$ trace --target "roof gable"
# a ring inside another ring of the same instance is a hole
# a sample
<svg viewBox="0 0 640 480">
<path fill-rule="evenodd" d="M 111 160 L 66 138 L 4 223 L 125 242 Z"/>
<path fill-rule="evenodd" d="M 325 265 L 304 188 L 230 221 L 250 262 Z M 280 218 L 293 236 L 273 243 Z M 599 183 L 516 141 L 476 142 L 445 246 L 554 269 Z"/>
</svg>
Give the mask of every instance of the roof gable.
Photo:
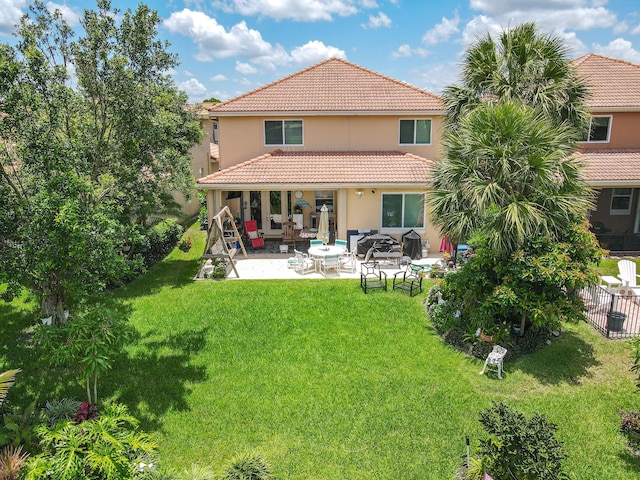
<svg viewBox="0 0 640 480">
<path fill-rule="evenodd" d="M 253 112 L 257 113 L 272 112 L 401 112 L 413 111 L 420 112 L 441 110 L 443 106 L 440 97 L 428 92 L 338 58 L 332 58 L 286 77 L 217 105 L 210 110 L 214 112 Z"/>
<path fill-rule="evenodd" d="M 640 108 L 640 65 L 596 54 L 590 53 L 573 60 L 573 64 L 579 76 L 583 78 L 589 87 L 590 93 L 587 103 L 589 108 L 594 109 Z"/>
</svg>

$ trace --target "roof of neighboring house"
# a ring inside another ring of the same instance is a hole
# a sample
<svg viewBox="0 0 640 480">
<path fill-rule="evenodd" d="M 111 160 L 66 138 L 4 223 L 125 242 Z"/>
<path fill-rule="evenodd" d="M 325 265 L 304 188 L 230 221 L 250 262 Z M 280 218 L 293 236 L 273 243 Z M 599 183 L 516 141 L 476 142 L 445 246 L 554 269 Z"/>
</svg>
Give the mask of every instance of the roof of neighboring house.
<svg viewBox="0 0 640 480">
<path fill-rule="evenodd" d="M 586 82 L 590 89 L 590 96 L 587 101 L 589 109 L 597 109 L 640 108 L 640 65 L 596 54 L 590 53 L 577 58 L 572 62 L 578 73 Z"/>
<path fill-rule="evenodd" d="M 264 113 L 319 112 L 408 112 L 425 113 L 443 110 L 441 98 L 436 95 L 338 58 L 331 58 L 308 68 L 217 105 L 210 109 L 212 113 Z"/>
<path fill-rule="evenodd" d="M 585 163 L 585 178 L 588 183 L 595 186 L 607 186 L 640 185 L 640 149 L 595 149 L 582 152 L 579 155 Z"/>
<path fill-rule="evenodd" d="M 395 151 L 314 152 L 286 152 L 277 150 L 199 179 L 197 183 L 204 187 L 208 185 L 213 187 L 224 186 L 247 186 L 256 185 L 262 188 L 269 185 L 342 185 L 346 186 L 371 185 L 377 186 L 406 185 L 425 186 L 433 161 L 412 154 Z"/>
<path fill-rule="evenodd" d="M 220 155 L 219 154 L 219 145 L 212 142 L 210 142 L 210 159 L 213 160 L 219 160 Z"/>
</svg>

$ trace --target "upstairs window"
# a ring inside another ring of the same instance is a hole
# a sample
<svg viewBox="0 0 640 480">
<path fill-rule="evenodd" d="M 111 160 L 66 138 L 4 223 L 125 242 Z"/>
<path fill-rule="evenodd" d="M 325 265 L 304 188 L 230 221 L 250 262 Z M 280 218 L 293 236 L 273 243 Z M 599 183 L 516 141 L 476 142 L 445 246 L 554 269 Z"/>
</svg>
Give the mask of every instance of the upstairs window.
<svg viewBox="0 0 640 480">
<path fill-rule="evenodd" d="M 265 126 L 265 145 L 303 145 L 303 124 L 302 120 L 266 120 L 264 124 Z"/>
<path fill-rule="evenodd" d="M 629 215 L 631 212 L 632 196 L 633 188 L 614 188 L 612 192 L 610 211 L 610 215 Z"/>
<path fill-rule="evenodd" d="M 609 142 L 612 116 L 592 116 L 590 122 L 589 134 L 586 142 L 600 142 L 605 143 Z"/>
<path fill-rule="evenodd" d="M 425 145 L 431 144 L 431 119 L 400 119 L 400 126 L 399 143 L 406 145 L 418 144 Z"/>
</svg>

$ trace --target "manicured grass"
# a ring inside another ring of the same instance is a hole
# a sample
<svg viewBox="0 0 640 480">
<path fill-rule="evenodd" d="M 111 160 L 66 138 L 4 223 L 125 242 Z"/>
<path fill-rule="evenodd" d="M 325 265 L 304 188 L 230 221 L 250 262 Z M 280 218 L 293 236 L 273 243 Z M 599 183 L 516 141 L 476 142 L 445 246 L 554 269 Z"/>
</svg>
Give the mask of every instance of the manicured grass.
<svg viewBox="0 0 640 480">
<path fill-rule="evenodd" d="M 412 298 L 398 292 L 374 292 L 364 296 L 357 280 L 324 280 L 192 282 L 203 237 L 192 230 L 193 249 L 188 254 L 177 250 L 143 277 L 110 296 L 110 301 L 126 303 L 140 337 L 102 382 L 102 391 L 127 404 L 147 429 L 158 432 L 162 464 L 180 467 L 194 463 L 211 465 L 217 473 L 238 452 L 255 449 L 266 455 L 279 479 L 452 479 L 465 451 L 464 436 L 469 433 L 473 443 L 483 434 L 477 416 L 495 400 L 506 402 L 523 413 L 542 412 L 559 426 L 558 437 L 566 443 L 567 469 L 576 479 L 616 479 L 637 478 L 640 463 L 626 450 L 623 436 L 618 431 L 620 410 L 640 407 L 628 344 L 604 339 L 585 324 L 568 325 L 564 334 L 539 353 L 506 364 L 505 379 L 477 375 L 483 364 L 444 344 L 434 332 L 424 314 L 423 295 Z M 45 399 L 50 391 L 64 391 L 67 396 L 82 397 L 83 388 L 64 376 L 52 375 L 44 360 L 21 342 L 20 329 L 34 321 L 28 303 L 3 304 L 0 313 L 10 315 L 0 328 L 8 347 L 0 352 L 2 367 L 25 369 L 19 382 L 36 385 Z M 16 392 L 33 392 L 37 388 L 16 386 Z"/>
<path fill-rule="evenodd" d="M 598 267 L 599 275 L 606 275 L 617 276 L 619 273 L 618 265 L 619 258 L 613 259 L 607 258 L 602 260 L 602 261 Z M 628 259 L 635 262 L 637 266 L 636 269 L 639 274 L 640 272 L 640 260 L 633 258 Z"/>
</svg>

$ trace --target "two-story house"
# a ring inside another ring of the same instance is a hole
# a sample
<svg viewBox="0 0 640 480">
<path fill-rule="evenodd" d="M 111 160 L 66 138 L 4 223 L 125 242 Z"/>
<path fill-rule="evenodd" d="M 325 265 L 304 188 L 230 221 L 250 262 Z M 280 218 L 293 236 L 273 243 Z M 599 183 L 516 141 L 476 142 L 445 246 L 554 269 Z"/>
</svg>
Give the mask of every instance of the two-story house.
<svg viewBox="0 0 640 480">
<path fill-rule="evenodd" d="M 614 252 L 640 252 L 640 66 L 623 61 L 594 54 L 588 54 L 574 60 L 573 64 L 590 88 L 588 105 L 592 114 L 590 132 L 579 150 L 586 166 L 585 176 L 589 184 L 598 189 L 597 206 L 590 213 L 590 221 L 602 246 Z"/>
<path fill-rule="evenodd" d="M 291 218 L 301 227 L 314 227 L 322 205 L 328 206 L 336 237 L 346 239 L 349 231 L 374 230 L 398 237 L 412 228 L 433 245 L 438 245 L 440 233 L 428 224 L 424 202 L 425 187 L 432 162 L 439 156 L 443 108 L 438 96 L 343 60 L 333 58 L 217 105 L 209 110 L 219 129 L 219 171 L 198 179 L 198 187 L 207 191 L 207 205 L 210 216 L 227 205 L 236 218 L 257 220 L 259 229 L 267 236 L 282 236 L 282 222 Z"/>
</svg>

